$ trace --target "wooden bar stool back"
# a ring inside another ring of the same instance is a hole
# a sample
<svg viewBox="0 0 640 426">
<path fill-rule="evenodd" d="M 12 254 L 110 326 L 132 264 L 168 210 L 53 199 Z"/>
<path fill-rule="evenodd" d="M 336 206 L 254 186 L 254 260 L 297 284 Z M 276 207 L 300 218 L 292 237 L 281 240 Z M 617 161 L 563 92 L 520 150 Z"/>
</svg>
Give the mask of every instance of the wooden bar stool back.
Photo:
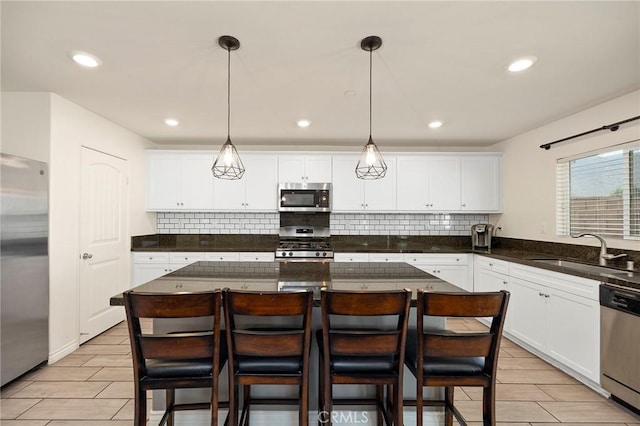
<svg viewBox="0 0 640 426">
<path fill-rule="evenodd" d="M 330 424 L 333 413 L 333 405 L 376 405 L 378 425 L 384 420 L 387 425 L 403 425 L 402 406 L 402 388 L 403 364 L 411 290 L 373 291 L 344 291 L 322 289 L 321 294 L 322 320 L 322 330 L 318 331 L 317 337 L 321 358 L 319 371 L 321 422 Z M 374 385 L 376 389 L 375 399 L 333 399 L 333 385 L 356 384 Z M 387 394 L 387 400 L 385 404 L 385 389 Z"/>
<path fill-rule="evenodd" d="M 454 415 L 460 424 L 466 425 L 464 418 L 454 405 L 454 386 L 475 386 L 483 388 L 483 425 L 488 426 L 495 426 L 495 388 L 498 353 L 510 294 L 506 291 L 483 293 L 434 293 L 417 290 L 417 330 L 410 330 L 407 341 L 406 364 L 417 380 L 417 391 L 415 404 L 417 408 L 417 426 L 423 426 L 423 405 L 437 405 L 445 407 L 445 425 L 452 426 Z M 424 316 L 467 318 L 491 317 L 491 325 L 486 331 L 457 333 L 445 330 L 431 330 L 424 328 Z M 423 386 L 436 386 L 445 388 L 445 400 L 435 401 L 423 401 Z M 412 405 L 413 400 L 405 402 Z"/>
<path fill-rule="evenodd" d="M 299 412 L 299 424 L 307 426 L 308 422 L 309 366 L 311 340 L 311 325 L 313 302 L 313 291 L 273 292 L 262 292 L 240 291 L 224 289 L 224 308 L 227 342 L 229 349 L 229 424 L 234 426 L 238 425 L 238 389 L 242 385 L 243 401 L 242 413 L 239 420 L 240 424 L 249 425 L 250 404 L 297 404 Z M 299 386 L 298 398 L 251 398 L 251 385 L 273 385 L 271 384 L 294 385 Z M 287 326 L 261 326 L 260 317 L 280 317 L 287 322 Z"/>
<path fill-rule="evenodd" d="M 172 294 L 140 293 L 129 291 L 123 293 L 133 358 L 135 397 L 134 425 L 139 426 L 146 425 L 147 404 L 146 395 L 147 390 L 166 389 L 166 410 L 159 424 L 173 425 L 175 410 L 210 409 L 212 425 L 218 426 L 218 375 L 227 358 L 226 344 L 221 343 L 221 333 L 220 324 L 222 295 L 221 290 L 208 292 Z M 206 327 L 204 331 L 193 331 L 162 333 L 157 333 L 142 331 L 140 318 L 157 319 L 177 319 L 205 317 L 210 320 L 210 327 Z M 175 404 L 175 391 L 179 388 L 211 388 L 211 399 L 209 403 L 197 404 Z"/>
</svg>

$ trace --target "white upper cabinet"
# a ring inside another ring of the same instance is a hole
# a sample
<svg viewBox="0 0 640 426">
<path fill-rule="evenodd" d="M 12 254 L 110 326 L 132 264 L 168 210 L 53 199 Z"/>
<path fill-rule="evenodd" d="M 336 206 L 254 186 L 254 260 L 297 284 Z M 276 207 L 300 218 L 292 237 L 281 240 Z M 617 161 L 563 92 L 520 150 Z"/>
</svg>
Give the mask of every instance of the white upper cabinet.
<svg viewBox="0 0 640 426">
<path fill-rule="evenodd" d="M 314 154 L 304 156 L 296 155 L 280 155 L 278 159 L 278 181 L 289 183 L 330 183 L 332 178 L 332 159 L 330 155 Z"/>
<path fill-rule="evenodd" d="M 349 155 L 347 156 L 334 156 L 333 161 L 333 211 L 394 211 L 396 204 L 396 162 L 395 157 L 385 157 L 388 168 L 385 178 L 373 180 L 364 180 L 356 178 L 355 169 L 358 159 L 358 155 Z"/>
<path fill-rule="evenodd" d="M 213 206 L 213 176 L 211 170 L 212 163 L 214 158 L 212 153 L 208 152 L 184 151 L 147 151 L 147 210 L 154 211 L 195 210 L 211 210 Z"/>
<path fill-rule="evenodd" d="M 241 158 L 246 170 L 242 180 L 231 180 L 215 179 L 213 192 L 214 196 L 213 205 L 215 210 L 236 211 L 240 210 L 277 211 L 277 190 L 278 158 L 274 155 L 252 154 L 241 154 Z"/>
<path fill-rule="evenodd" d="M 502 210 L 501 190 L 501 160 L 499 156 L 493 155 L 479 155 L 477 156 L 467 156 L 461 158 L 461 206 L 463 211 L 478 212 L 491 212 Z"/>
<path fill-rule="evenodd" d="M 493 155 L 430 155 L 399 156 L 397 171 L 397 211 L 466 212 L 492 212 L 500 210 L 500 157 Z"/>
<path fill-rule="evenodd" d="M 447 212 L 460 210 L 460 158 L 453 156 L 436 156 L 418 155 L 409 157 L 399 157 L 397 175 L 398 186 L 397 197 L 397 210 L 404 211 L 443 211 Z"/>
</svg>

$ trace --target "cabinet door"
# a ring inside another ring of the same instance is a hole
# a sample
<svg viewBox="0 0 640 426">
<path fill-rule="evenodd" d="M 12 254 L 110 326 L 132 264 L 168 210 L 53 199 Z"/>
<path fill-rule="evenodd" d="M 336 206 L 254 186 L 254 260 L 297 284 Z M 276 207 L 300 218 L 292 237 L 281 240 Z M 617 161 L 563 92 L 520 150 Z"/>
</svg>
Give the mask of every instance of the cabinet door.
<svg viewBox="0 0 640 426">
<path fill-rule="evenodd" d="M 599 356 L 600 347 L 599 320 L 599 302 L 570 294 L 550 287 L 546 293 L 550 295 L 547 299 L 547 353 L 553 358 L 597 383 L 600 379 Z"/>
<path fill-rule="evenodd" d="M 332 182 L 332 160 L 331 156 L 319 155 L 315 155 L 313 156 L 309 156 L 305 158 L 305 174 L 307 182 L 324 183 L 328 183 Z M 355 170 L 355 163 L 354 168 Z"/>
<path fill-rule="evenodd" d="M 510 278 L 510 284 L 511 296 L 507 315 L 510 326 L 509 331 L 513 336 L 519 339 L 537 350 L 544 351 L 546 347 L 547 319 L 546 307 L 547 301 L 547 288 L 531 282 L 515 278 Z M 565 335 L 565 339 L 573 342 L 573 338 L 568 339 Z"/>
<path fill-rule="evenodd" d="M 181 209 L 190 210 L 211 210 L 213 207 L 213 191 L 214 179 L 211 169 L 214 159 L 214 157 L 210 154 L 201 153 L 203 154 L 193 154 L 181 155 L 181 175 L 180 188 L 181 196 L 180 205 Z"/>
<path fill-rule="evenodd" d="M 429 159 L 427 166 L 428 196 L 428 206 L 429 210 L 449 212 L 461 210 L 460 187 L 460 158 L 456 157 L 434 156 Z"/>
<path fill-rule="evenodd" d="M 246 170 L 243 180 L 245 180 L 245 203 L 244 207 L 248 210 L 273 211 L 277 211 L 278 160 L 276 156 L 261 155 L 259 156 L 245 156 L 244 162 Z"/>
<path fill-rule="evenodd" d="M 152 211 L 173 210 L 180 209 L 180 159 L 175 155 L 168 155 L 165 153 L 159 153 L 147 152 L 147 209 Z"/>
<path fill-rule="evenodd" d="M 378 211 L 396 211 L 396 174 L 397 170 L 395 158 L 385 158 L 388 168 L 385 178 L 374 180 L 364 180 L 364 196 L 365 210 Z"/>
<path fill-rule="evenodd" d="M 245 209 L 245 190 L 246 184 L 244 179 L 236 180 L 215 179 L 213 191 L 214 197 L 213 208 L 216 210 L 236 211 Z"/>
<path fill-rule="evenodd" d="M 500 166 L 500 158 L 495 156 L 471 156 L 462 158 L 461 167 L 461 200 L 462 210 L 469 211 L 498 211 L 501 209 Z"/>
<path fill-rule="evenodd" d="M 355 170 L 355 164 L 351 157 L 334 157 L 333 162 L 333 211 L 363 211 L 365 206 L 364 197 L 364 181 L 356 177 Z"/>
<path fill-rule="evenodd" d="M 439 278 L 460 288 L 471 292 L 471 284 L 469 278 L 469 270 L 467 266 L 457 266 L 441 265 L 437 265 L 434 267 L 437 272 L 432 274 Z"/>
<path fill-rule="evenodd" d="M 294 182 L 305 182 L 305 170 L 304 157 L 298 156 L 280 156 L 278 159 L 278 182 L 283 182 L 287 183 Z"/>
<path fill-rule="evenodd" d="M 397 172 L 396 176 L 397 182 L 397 191 L 396 195 L 397 203 L 397 209 L 403 211 L 424 211 L 428 209 L 428 199 L 427 156 L 413 156 L 411 157 L 399 157 L 397 160 Z"/>
</svg>

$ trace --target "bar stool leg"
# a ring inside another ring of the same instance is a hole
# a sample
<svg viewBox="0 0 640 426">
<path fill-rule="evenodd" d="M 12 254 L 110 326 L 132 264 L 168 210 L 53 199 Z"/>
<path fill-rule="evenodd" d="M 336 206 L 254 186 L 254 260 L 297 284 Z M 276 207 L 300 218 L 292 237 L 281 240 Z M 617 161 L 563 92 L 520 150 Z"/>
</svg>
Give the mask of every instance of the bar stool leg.
<svg viewBox="0 0 640 426">
<path fill-rule="evenodd" d="M 453 410 L 452 410 L 454 398 L 454 387 L 449 386 L 445 388 L 445 426 L 453 426 Z"/>
<path fill-rule="evenodd" d="M 166 422 L 167 426 L 173 426 L 174 424 L 174 416 L 175 412 L 173 411 L 173 407 L 175 404 L 175 390 L 173 389 L 167 389 L 166 392 L 166 407 L 167 409 L 171 408 L 171 411 L 168 417 Z"/>
<path fill-rule="evenodd" d="M 496 421 L 495 416 L 495 383 L 491 383 L 490 386 L 483 388 L 483 426 L 495 426 Z"/>
</svg>

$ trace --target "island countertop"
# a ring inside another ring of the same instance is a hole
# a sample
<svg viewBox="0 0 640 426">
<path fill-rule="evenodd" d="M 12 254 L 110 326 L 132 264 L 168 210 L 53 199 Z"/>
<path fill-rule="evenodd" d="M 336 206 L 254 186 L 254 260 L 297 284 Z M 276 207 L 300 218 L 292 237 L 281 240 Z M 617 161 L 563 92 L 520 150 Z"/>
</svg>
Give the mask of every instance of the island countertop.
<svg viewBox="0 0 640 426">
<path fill-rule="evenodd" d="M 353 290 L 387 290 L 409 288 L 414 292 L 419 288 L 435 291 L 450 292 L 461 292 L 466 291 L 406 263 L 376 262 L 359 263 L 323 262 L 215 262 L 199 261 L 181 268 L 164 276 L 135 287 L 134 291 L 160 293 L 211 291 L 220 288 L 226 288 L 265 291 L 288 291 L 302 289 L 312 289 L 317 297 L 321 288 Z M 110 302 L 112 306 L 123 305 L 122 293 L 111 297 Z"/>
</svg>

